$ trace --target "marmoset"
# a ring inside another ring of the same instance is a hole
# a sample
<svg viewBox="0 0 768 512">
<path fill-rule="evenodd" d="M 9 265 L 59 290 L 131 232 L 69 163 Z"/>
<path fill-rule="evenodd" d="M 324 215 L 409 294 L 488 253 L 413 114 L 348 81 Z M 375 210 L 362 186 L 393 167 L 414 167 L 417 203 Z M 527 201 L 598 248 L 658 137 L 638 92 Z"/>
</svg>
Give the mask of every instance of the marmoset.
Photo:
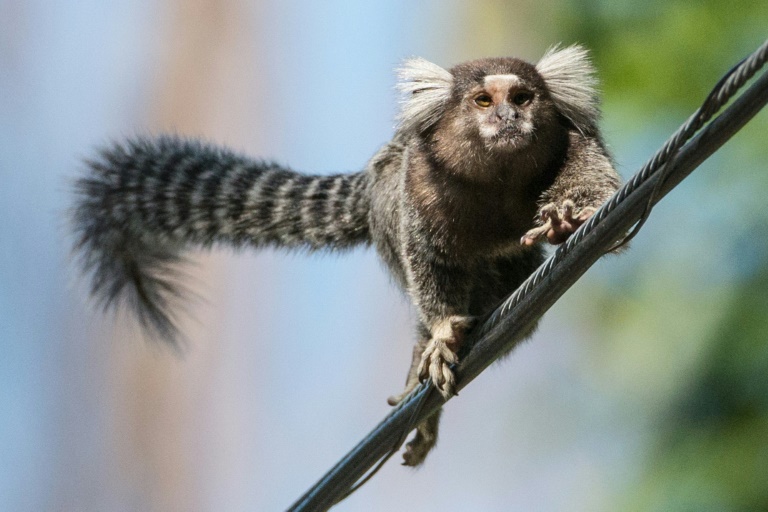
<svg viewBox="0 0 768 512">
<path fill-rule="evenodd" d="M 220 245 L 339 251 L 360 244 L 373 244 L 397 283 L 408 293 L 418 313 L 417 339 L 404 393 L 388 399 L 393 406 L 427 377 L 446 398 L 454 394 L 455 380 L 451 365 L 457 363 L 459 349 L 478 316 L 483 315 L 520 284 L 544 260 L 540 239 L 560 244 L 618 188 L 620 181 L 598 130 L 599 108 L 595 71 L 583 47 L 551 48 L 535 65 L 516 58 L 488 58 L 462 63 L 447 70 L 418 57 L 405 61 L 399 72 L 398 88 L 404 94 L 396 132 L 359 173 L 310 176 L 267 161 L 251 159 L 205 143 L 173 137 L 137 138 L 104 149 L 88 163 L 88 174 L 78 180 L 74 222 L 76 250 L 85 273 L 89 275 L 92 295 L 106 307 L 126 302 L 151 335 L 173 342 L 179 338 L 172 303 L 183 293 L 178 271 L 185 249 Z M 418 426 L 403 455 L 405 465 L 419 465 L 436 442 L 439 412 Z"/>
</svg>

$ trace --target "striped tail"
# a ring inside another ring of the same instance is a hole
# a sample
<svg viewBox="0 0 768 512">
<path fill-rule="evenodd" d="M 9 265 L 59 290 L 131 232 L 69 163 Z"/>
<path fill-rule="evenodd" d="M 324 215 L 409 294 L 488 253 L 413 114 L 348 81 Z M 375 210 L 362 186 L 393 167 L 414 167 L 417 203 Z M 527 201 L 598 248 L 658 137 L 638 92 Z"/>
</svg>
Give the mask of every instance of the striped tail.
<svg viewBox="0 0 768 512">
<path fill-rule="evenodd" d="M 106 309 L 124 301 L 132 308 L 147 331 L 174 344 L 179 337 L 172 302 L 184 294 L 179 267 L 184 250 L 191 246 L 210 247 L 216 244 L 231 246 L 271 246 L 312 250 L 325 249 L 342 249 L 370 242 L 368 221 L 369 201 L 367 175 L 363 172 L 345 175 L 307 176 L 272 163 L 245 158 L 221 148 L 171 137 L 137 139 L 102 150 L 97 159 L 87 162 L 91 173 L 75 182 L 78 198 L 74 212 L 75 248 L 85 273 L 90 275 L 92 294 Z"/>
</svg>

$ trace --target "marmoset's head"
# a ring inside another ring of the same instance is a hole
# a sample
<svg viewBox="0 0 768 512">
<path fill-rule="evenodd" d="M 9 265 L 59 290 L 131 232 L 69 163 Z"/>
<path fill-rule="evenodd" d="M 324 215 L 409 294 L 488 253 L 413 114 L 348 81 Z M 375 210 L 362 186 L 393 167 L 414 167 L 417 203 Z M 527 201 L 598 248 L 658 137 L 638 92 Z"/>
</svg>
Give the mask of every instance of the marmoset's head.
<svg viewBox="0 0 768 512">
<path fill-rule="evenodd" d="M 480 150 L 505 152 L 522 150 L 542 135 L 547 140 L 546 132 L 569 123 L 579 131 L 591 135 L 596 129 L 596 123 L 599 113 L 593 68 L 588 59 L 586 50 L 579 46 L 572 46 L 564 49 L 553 48 L 535 65 L 513 58 L 481 59 L 460 64 L 447 70 L 420 58 L 407 60 L 399 72 L 399 89 L 406 94 L 400 115 L 401 130 L 414 131 L 423 134 L 435 129 L 439 140 L 453 139 L 456 152 L 461 150 L 455 141 L 459 141 L 474 155 Z"/>
</svg>

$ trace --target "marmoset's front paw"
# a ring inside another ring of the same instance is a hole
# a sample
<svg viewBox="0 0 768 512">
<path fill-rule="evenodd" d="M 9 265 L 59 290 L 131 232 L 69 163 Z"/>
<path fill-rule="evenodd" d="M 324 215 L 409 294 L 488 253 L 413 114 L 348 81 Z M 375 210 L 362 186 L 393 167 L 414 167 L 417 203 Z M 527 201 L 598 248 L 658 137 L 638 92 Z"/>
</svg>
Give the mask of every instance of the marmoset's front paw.
<svg viewBox="0 0 768 512">
<path fill-rule="evenodd" d="M 418 370 L 419 379 L 423 381 L 430 377 L 435 386 L 446 400 L 455 394 L 455 378 L 450 366 L 458 362 L 457 354 L 467 333 L 475 323 L 476 318 L 467 316 L 451 316 L 437 323 L 431 331 L 432 337 L 422 354 Z"/>
<path fill-rule="evenodd" d="M 549 203 L 541 208 L 539 214 L 543 224 L 539 227 L 530 230 L 522 237 L 521 242 L 524 245 L 533 245 L 541 238 L 545 236 L 551 244 L 559 244 L 567 240 L 574 231 L 593 215 L 597 208 L 591 207 L 586 207 L 581 209 L 578 214 L 574 214 L 575 208 L 575 204 L 570 200 L 565 200 L 559 207 L 554 203 Z"/>
</svg>

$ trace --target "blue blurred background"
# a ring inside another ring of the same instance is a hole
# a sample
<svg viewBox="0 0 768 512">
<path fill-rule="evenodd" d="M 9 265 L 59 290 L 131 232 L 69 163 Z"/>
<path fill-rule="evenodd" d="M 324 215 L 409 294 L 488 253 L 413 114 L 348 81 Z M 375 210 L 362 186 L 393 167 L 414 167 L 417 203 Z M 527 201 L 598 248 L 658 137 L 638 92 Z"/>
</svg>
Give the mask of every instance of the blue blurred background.
<svg viewBox="0 0 768 512">
<path fill-rule="evenodd" d="M 185 510 L 284 510 L 387 413 L 386 396 L 401 391 L 409 361 L 415 316 L 369 249 L 338 256 L 218 251 L 193 255 L 192 275 L 201 296 L 184 327 L 190 341 L 183 358 L 146 341 L 128 315 L 102 315 L 90 302 L 71 260 L 67 211 L 72 202 L 71 182 L 82 170 L 81 160 L 106 141 L 136 134 L 170 132 L 200 137 L 314 172 L 357 170 L 392 135 L 397 102 L 392 71 L 404 57 L 419 55 L 445 66 L 480 56 L 513 55 L 536 61 L 551 44 L 581 42 L 590 47 L 604 86 L 604 132 L 624 176 L 630 176 L 690 113 L 720 76 L 767 37 L 768 2 L 682 1 L 457 1 L 153 0 L 0 0 L 0 507 L 8 511 Z M 768 117 L 765 111 L 659 206 L 626 255 L 601 260 L 547 315 L 538 333 L 505 361 L 492 367 L 446 407 L 440 445 L 418 472 L 399 466 L 395 459 L 337 510 L 608 510 L 768 510 L 768 321 L 767 150 Z"/>
</svg>

